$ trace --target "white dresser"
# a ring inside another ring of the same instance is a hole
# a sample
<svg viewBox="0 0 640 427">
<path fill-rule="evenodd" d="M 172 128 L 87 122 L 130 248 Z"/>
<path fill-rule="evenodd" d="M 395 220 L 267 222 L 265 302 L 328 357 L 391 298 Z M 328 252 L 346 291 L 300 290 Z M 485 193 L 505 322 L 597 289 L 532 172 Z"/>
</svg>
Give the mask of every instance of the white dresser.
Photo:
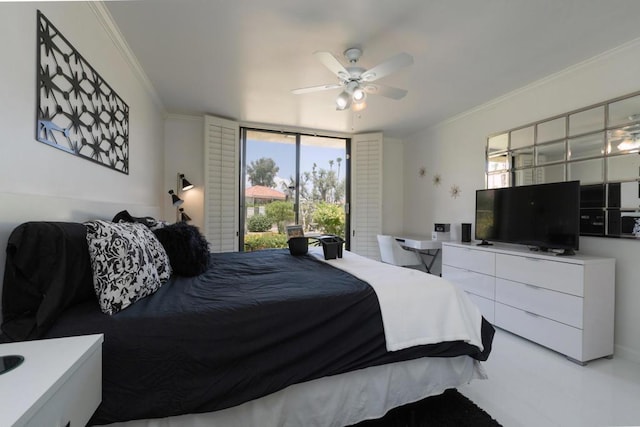
<svg viewBox="0 0 640 427">
<path fill-rule="evenodd" d="M 614 345 L 615 264 L 614 258 L 602 258 L 584 255 L 564 256 L 529 251 L 526 247 L 510 246 L 477 246 L 473 243 L 443 242 L 442 275 L 462 288 L 477 305 L 486 319 L 495 325 L 559 352 L 576 362 L 583 363 L 594 359 L 613 355 Z"/>
<path fill-rule="evenodd" d="M 12 370 L 0 375 L 0 425 L 16 427 L 21 426 L 46 427 L 85 426 L 97 408 L 102 399 L 102 335 L 88 335 L 76 337 L 20 342 L 0 345 L 0 355 L 20 355 L 24 357 L 24 362 Z"/>
</svg>

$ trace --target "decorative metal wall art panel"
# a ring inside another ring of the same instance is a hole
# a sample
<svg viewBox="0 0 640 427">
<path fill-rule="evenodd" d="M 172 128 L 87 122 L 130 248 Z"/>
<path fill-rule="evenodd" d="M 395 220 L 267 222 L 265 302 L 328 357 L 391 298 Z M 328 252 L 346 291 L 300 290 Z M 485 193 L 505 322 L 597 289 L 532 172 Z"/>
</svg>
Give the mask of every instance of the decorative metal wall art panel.
<svg viewBox="0 0 640 427">
<path fill-rule="evenodd" d="M 37 29 L 38 45 L 37 59 L 38 65 L 37 81 L 38 89 L 36 139 L 42 142 L 126 174 L 129 172 L 129 107 L 44 15 L 38 10 L 37 19 Z"/>
</svg>

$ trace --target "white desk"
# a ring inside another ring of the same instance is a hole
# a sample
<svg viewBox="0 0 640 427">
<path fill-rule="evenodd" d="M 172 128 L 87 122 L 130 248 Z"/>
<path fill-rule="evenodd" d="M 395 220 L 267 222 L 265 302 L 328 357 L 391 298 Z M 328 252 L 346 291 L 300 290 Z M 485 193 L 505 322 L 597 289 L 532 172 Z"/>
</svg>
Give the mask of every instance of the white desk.
<svg viewBox="0 0 640 427">
<path fill-rule="evenodd" d="M 431 269 L 439 253 L 442 246 L 442 241 L 434 240 L 430 237 L 422 236 L 408 235 L 406 236 L 394 236 L 396 240 L 406 249 L 416 252 L 420 257 L 428 273 L 431 273 Z M 423 255 L 431 257 L 429 262 L 425 261 Z"/>
</svg>

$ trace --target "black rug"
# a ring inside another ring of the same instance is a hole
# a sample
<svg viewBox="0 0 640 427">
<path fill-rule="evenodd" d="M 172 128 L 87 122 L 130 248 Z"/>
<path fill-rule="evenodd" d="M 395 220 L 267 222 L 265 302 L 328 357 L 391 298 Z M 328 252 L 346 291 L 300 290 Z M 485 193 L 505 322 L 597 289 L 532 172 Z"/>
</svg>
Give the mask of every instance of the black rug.
<svg viewBox="0 0 640 427">
<path fill-rule="evenodd" d="M 502 427 L 499 423 L 477 405 L 454 389 L 450 389 L 439 395 L 429 397 L 420 401 L 391 410 L 382 418 L 359 423 L 351 427 L 481 427 Z"/>
</svg>

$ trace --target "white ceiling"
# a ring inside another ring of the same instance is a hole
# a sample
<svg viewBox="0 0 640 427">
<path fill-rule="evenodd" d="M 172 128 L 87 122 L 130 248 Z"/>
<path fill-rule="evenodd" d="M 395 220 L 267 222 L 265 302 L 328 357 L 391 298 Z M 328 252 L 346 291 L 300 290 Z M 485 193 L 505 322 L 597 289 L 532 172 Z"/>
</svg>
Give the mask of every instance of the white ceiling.
<svg viewBox="0 0 640 427">
<path fill-rule="evenodd" d="M 150 79 L 168 112 L 182 114 L 212 114 L 242 121 L 349 133 L 381 130 L 390 136 L 402 137 L 599 54 L 640 36 L 640 0 L 255 0 L 142 0 L 138 1 L 107 1 L 106 6 Z M 364 54 L 358 65 L 369 68 L 400 52 L 406 52 L 414 56 L 414 65 L 378 81 L 383 84 L 409 89 L 408 96 L 398 101 L 377 96 L 369 97 L 367 109 L 360 113 L 335 110 L 334 100 L 340 90 L 299 95 L 290 94 L 292 89 L 337 82 L 337 78 L 313 56 L 314 51 L 330 51 L 342 61 L 342 51 L 353 46 L 362 47 Z"/>
</svg>

